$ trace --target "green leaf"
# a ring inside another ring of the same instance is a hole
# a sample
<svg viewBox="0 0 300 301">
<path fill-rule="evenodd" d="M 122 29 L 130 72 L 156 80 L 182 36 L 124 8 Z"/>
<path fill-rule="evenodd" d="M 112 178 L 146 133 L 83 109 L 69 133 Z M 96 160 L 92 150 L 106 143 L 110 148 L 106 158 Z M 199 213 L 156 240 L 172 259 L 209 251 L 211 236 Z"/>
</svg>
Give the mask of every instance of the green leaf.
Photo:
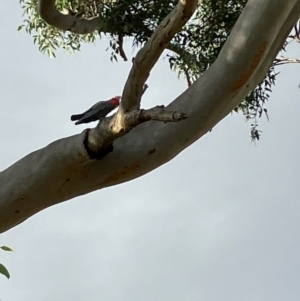
<svg viewBox="0 0 300 301">
<path fill-rule="evenodd" d="M 20 31 L 23 27 L 21 24 L 19 27 L 18 25 L 17 31 Z"/>
<path fill-rule="evenodd" d="M 13 251 L 13 249 L 7 246 L 1 246 L 0 248 L 5 251 Z"/>
<path fill-rule="evenodd" d="M 2 274 L 8 278 L 9 280 L 10 276 L 10 275 L 8 271 L 5 266 L 0 263 L 0 274 Z"/>
</svg>

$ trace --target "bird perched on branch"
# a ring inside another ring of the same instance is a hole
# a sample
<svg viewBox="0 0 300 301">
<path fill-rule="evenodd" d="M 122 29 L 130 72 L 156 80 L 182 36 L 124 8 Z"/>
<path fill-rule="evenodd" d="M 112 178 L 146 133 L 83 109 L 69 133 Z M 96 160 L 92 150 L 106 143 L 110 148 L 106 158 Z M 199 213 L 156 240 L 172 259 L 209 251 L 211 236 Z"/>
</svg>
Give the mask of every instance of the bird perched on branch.
<svg viewBox="0 0 300 301">
<path fill-rule="evenodd" d="M 89 109 L 81 114 L 72 115 L 71 117 L 71 121 L 78 121 L 74 124 L 76 125 L 84 123 L 88 123 L 94 121 L 101 120 L 102 119 L 109 113 L 114 109 L 119 106 L 120 101 L 121 97 L 120 96 L 116 96 L 106 101 L 100 101 L 98 102 Z"/>
</svg>

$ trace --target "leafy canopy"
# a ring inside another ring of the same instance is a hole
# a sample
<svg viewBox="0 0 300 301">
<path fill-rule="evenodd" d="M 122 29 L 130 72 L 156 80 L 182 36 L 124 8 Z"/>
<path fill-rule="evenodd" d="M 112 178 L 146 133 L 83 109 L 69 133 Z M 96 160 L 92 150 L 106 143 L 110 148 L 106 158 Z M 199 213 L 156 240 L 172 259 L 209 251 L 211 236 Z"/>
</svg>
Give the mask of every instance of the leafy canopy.
<svg viewBox="0 0 300 301">
<path fill-rule="evenodd" d="M 25 16 L 23 24 L 19 26 L 19 30 L 24 29 L 28 33 L 32 35 L 34 43 L 38 45 L 40 51 L 47 54 L 51 57 L 55 57 L 55 51 L 60 48 L 72 52 L 79 51 L 83 43 L 93 43 L 104 34 L 109 37 L 109 47 L 111 51 L 111 60 L 117 61 L 118 56 L 127 59 L 122 47 L 124 37 L 131 37 L 132 47 L 140 47 L 148 40 L 155 29 L 164 18 L 177 4 L 178 0 L 164 0 L 160 1 L 148 0 L 57 0 L 56 5 L 59 11 L 87 19 L 100 16 L 103 21 L 99 25 L 99 30 L 86 35 L 80 35 L 69 32 L 64 32 L 50 26 L 41 19 L 37 11 L 38 0 L 20 0 Z M 192 18 L 184 28 L 174 37 L 168 48 L 170 50 L 167 56 L 171 69 L 181 75 L 185 76 L 189 85 L 199 77 L 214 62 L 227 39 L 235 23 L 247 2 L 246 0 L 203 0 Z M 262 83 L 244 99 L 235 111 L 243 113 L 247 119 L 255 120 L 251 125 L 251 137 L 254 141 L 260 138 L 260 132 L 257 128 L 257 117 L 261 117 L 264 112 L 267 116 L 267 111 L 264 106 L 275 80 L 276 74 L 273 67 L 271 67 Z"/>
</svg>

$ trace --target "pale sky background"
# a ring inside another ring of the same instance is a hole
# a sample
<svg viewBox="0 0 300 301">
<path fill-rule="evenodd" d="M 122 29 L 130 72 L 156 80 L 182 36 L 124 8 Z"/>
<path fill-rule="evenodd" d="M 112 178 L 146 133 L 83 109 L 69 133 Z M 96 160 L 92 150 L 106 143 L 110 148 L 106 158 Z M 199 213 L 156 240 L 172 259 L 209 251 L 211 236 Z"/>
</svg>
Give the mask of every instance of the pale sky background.
<svg viewBox="0 0 300 301">
<path fill-rule="evenodd" d="M 0 245 L 10 245 L 16 252 L 0 252 L 0 262 L 6 265 L 12 275 L 10 281 L 0 275 L 0 301 L 57 301 L 61 300 L 86 301 L 300 301 L 300 203 L 299 199 L 300 149 L 299 137 L 300 117 L 300 66 L 290 65 L 283 67 L 270 101 L 267 105 L 271 122 L 264 118 L 259 121 L 263 136 L 256 146 L 250 142 L 249 129 L 242 116 L 231 114 L 215 127 L 212 131 L 167 164 L 136 180 L 86 195 L 47 209 L 0 236 Z M 23 156 L 60 138 L 81 132 L 86 126 L 74 126 L 69 115 L 83 111 L 99 100 L 120 94 L 131 66 L 126 62 L 110 63 L 106 40 L 87 46 L 74 56 L 61 52 L 53 60 L 39 53 L 30 36 L 24 32 L 18 33 L 22 13 L 18 1 L 1 1 L 0 36 L 1 40 L 0 49 L 1 64 L 0 133 L 1 149 L 0 170 L 5 169 Z M 143 99 L 143 107 L 169 103 L 186 88 L 186 83 L 169 70 L 168 63 L 161 59 L 151 74 L 148 89 Z M 295 45 L 289 53 L 300 58 L 299 46 Z"/>
</svg>

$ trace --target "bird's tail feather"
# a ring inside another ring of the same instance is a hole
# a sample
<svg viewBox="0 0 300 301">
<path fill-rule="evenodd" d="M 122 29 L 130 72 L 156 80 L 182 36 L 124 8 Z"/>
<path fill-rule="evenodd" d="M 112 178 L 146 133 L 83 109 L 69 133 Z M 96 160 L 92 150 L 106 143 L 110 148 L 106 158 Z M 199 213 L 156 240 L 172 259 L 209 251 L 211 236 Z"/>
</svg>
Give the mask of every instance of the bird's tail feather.
<svg viewBox="0 0 300 301">
<path fill-rule="evenodd" d="M 71 116 L 71 121 L 74 121 L 78 120 L 83 117 L 84 114 L 76 114 Z"/>
</svg>

